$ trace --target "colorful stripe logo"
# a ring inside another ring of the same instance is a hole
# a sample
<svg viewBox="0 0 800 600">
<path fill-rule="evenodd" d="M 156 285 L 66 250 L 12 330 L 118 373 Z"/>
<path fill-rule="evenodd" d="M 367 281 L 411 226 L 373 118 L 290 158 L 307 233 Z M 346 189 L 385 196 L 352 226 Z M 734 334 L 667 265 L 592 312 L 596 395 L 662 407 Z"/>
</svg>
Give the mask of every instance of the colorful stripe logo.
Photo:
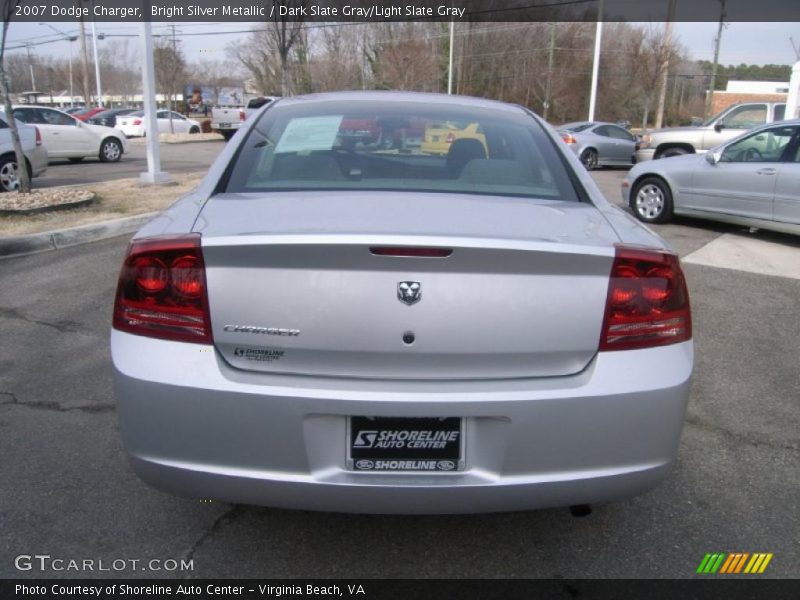
<svg viewBox="0 0 800 600">
<path fill-rule="evenodd" d="M 773 557 L 773 553 L 707 553 L 697 569 L 696 573 L 701 574 L 759 574 L 763 573 Z"/>
</svg>

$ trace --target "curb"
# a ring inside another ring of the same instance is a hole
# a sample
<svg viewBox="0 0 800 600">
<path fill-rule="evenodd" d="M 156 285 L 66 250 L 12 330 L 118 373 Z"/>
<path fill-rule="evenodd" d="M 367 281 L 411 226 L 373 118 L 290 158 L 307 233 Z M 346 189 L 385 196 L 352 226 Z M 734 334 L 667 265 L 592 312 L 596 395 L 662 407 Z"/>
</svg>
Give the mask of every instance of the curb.
<svg viewBox="0 0 800 600">
<path fill-rule="evenodd" d="M 133 233 L 159 213 L 151 212 L 130 217 L 89 224 L 71 228 L 11 237 L 0 237 L 0 258 L 22 256 L 35 253 L 44 252 L 106 239 L 129 233 Z"/>
</svg>

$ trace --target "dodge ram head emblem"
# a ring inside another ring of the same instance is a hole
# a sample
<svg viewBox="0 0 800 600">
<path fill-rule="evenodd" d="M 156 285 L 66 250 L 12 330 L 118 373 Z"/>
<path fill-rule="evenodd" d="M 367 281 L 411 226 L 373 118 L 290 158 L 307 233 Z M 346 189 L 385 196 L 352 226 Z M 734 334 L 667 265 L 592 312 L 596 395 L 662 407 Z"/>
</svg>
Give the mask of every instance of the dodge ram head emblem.
<svg viewBox="0 0 800 600">
<path fill-rule="evenodd" d="M 398 283 L 397 296 L 400 301 L 410 306 L 421 300 L 421 286 L 420 282 L 412 281 L 402 281 Z"/>
</svg>

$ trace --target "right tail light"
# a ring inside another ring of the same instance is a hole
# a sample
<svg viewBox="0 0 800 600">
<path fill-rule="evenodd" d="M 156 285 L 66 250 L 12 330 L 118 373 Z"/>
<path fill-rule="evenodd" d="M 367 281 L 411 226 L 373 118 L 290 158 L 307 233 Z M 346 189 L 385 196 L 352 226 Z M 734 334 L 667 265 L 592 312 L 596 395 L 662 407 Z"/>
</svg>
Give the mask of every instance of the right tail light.
<svg viewBox="0 0 800 600">
<path fill-rule="evenodd" d="M 625 247 L 617 247 L 610 277 L 604 318 L 599 346 L 601 351 L 626 350 L 673 344 L 690 340 L 692 336 L 691 312 L 688 291 L 678 257 L 672 253 Z"/>
</svg>

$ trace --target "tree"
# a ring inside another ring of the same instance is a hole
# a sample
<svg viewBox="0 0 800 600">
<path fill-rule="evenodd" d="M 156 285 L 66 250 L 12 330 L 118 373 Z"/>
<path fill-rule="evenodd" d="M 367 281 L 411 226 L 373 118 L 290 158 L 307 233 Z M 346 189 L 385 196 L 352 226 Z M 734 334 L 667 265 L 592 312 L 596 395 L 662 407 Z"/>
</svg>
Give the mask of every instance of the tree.
<svg viewBox="0 0 800 600">
<path fill-rule="evenodd" d="M 186 63 L 181 53 L 176 46 L 165 40 L 161 40 L 154 46 L 154 63 L 155 73 L 158 89 L 167 95 L 168 112 L 170 128 L 170 132 L 174 134 L 174 126 L 172 120 L 173 101 L 182 88 L 182 84 L 186 79 Z"/>
<path fill-rule="evenodd" d="M 16 121 L 13 116 L 13 111 L 9 91 L 9 85 L 4 66 L 7 35 L 11 19 L 20 0 L 3 2 L 2 9 L 2 35 L 0 39 L 0 93 L 2 93 L 7 123 L 10 131 L 16 159 L 18 179 L 18 192 L 23 193 L 31 193 L 31 184 L 26 161 L 22 148 Z"/>
</svg>

